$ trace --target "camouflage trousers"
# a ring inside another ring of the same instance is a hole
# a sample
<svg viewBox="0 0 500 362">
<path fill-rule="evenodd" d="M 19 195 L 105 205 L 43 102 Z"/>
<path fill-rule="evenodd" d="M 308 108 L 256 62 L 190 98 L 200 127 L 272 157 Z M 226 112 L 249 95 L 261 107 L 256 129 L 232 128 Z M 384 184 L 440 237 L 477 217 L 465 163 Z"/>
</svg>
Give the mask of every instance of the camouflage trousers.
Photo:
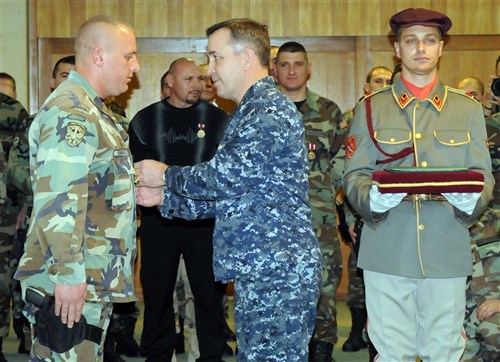
<svg viewBox="0 0 500 362">
<path fill-rule="evenodd" d="M 97 344 L 89 340 L 85 340 L 68 351 L 63 353 L 57 353 L 53 352 L 47 347 L 40 344 L 34 332 L 34 328 L 33 324 L 35 323 L 34 312 L 37 309 L 27 302 L 25 309 L 25 314 L 31 325 L 32 345 L 30 356 L 30 361 L 35 362 L 40 362 L 44 361 L 51 362 L 84 362 L 103 361 L 103 350 L 106 333 L 103 333 L 100 344 Z M 108 328 L 113 307 L 113 303 L 87 303 L 84 304 L 82 315 L 86 318 L 87 323 L 101 328 L 106 332 Z"/>
<path fill-rule="evenodd" d="M 17 282 L 13 278 L 17 261 L 12 259 L 12 242 L 15 232 L 15 226 L 17 214 L 16 210 L 7 205 L 7 212 L 2 224 L 0 224 L 0 337 L 5 337 L 8 333 L 10 321 L 10 312 L 11 300 L 13 296 L 13 292 L 16 288 Z M 20 300 L 18 292 L 17 294 L 17 300 Z"/>
<path fill-rule="evenodd" d="M 473 226 L 470 230 L 472 240 L 473 272 L 467 286 L 467 297 L 465 323 L 464 327 L 468 338 L 463 356 L 461 361 L 496 361 L 500 359 L 500 313 L 495 314 L 484 320 L 480 321 L 477 316 L 477 308 L 488 299 L 500 299 L 500 210 L 489 208 L 481 217 L 479 223 Z"/>
<path fill-rule="evenodd" d="M 320 298 L 318 304 L 316 321 L 312 340 L 328 342 L 334 344 L 338 341 L 337 332 L 337 320 L 336 293 L 342 274 L 342 259 L 339 239 L 336 226 L 330 225 L 323 225 L 317 235 L 319 242 L 322 258 L 322 281 Z"/>
<path fill-rule="evenodd" d="M 357 257 L 355 253 L 353 248 L 352 243 L 348 243 L 351 247 L 351 251 L 349 257 L 349 265 L 348 263 L 349 270 L 348 293 L 347 305 L 352 309 L 365 309 L 365 288 L 363 279 L 362 274 L 362 270 L 357 267 Z"/>
<path fill-rule="evenodd" d="M 274 361 L 301 362 L 308 360 L 308 344 L 312 334 L 315 319 L 319 293 L 321 268 L 318 254 L 317 259 L 304 255 L 295 257 L 296 263 L 276 263 L 244 275 L 237 276 L 234 282 L 235 294 L 235 313 L 236 333 L 238 341 L 238 361 L 242 362 L 253 361 L 263 361 L 270 362 Z"/>
</svg>

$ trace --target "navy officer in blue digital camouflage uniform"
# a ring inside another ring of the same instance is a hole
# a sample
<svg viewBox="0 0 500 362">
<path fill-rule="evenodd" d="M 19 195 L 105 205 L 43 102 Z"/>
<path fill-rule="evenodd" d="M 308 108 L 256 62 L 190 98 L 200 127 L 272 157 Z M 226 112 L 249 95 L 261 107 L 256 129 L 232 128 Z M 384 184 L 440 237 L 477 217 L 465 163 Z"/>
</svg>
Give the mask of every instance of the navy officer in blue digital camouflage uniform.
<svg viewBox="0 0 500 362">
<path fill-rule="evenodd" d="M 270 47 L 267 27 L 249 19 L 234 19 L 214 25 L 207 30 L 209 65 L 208 71 L 220 96 L 234 100 L 238 103 L 216 154 L 210 161 L 188 167 L 170 166 L 147 159 L 136 164 L 138 203 L 147 206 L 159 205 L 163 217 L 203 218 L 215 215 L 216 223 L 214 234 L 214 273 L 217 280 L 234 280 L 236 296 L 235 317 L 240 361 L 307 361 L 307 347 L 314 328 L 320 281 L 321 259 L 318 243 L 311 226 L 311 216 L 308 204 L 308 171 L 303 122 L 294 104 L 275 87 L 273 80 L 268 74 Z"/>
</svg>

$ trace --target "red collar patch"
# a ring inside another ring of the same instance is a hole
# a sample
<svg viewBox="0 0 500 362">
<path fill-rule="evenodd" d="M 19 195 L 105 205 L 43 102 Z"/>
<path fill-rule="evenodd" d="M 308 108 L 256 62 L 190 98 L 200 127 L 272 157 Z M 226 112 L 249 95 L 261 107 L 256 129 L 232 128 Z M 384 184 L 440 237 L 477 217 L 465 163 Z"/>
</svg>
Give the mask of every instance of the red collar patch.
<svg viewBox="0 0 500 362">
<path fill-rule="evenodd" d="M 404 107 L 408 102 L 410 99 L 410 97 L 406 91 L 399 97 L 398 102 L 401 108 L 405 108 Z"/>
<path fill-rule="evenodd" d="M 442 99 L 437 95 L 439 94 L 434 94 L 433 99 L 432 97 L 432 102 L 438 110 L 441 110 L 443 103 Z"/>
</svg>

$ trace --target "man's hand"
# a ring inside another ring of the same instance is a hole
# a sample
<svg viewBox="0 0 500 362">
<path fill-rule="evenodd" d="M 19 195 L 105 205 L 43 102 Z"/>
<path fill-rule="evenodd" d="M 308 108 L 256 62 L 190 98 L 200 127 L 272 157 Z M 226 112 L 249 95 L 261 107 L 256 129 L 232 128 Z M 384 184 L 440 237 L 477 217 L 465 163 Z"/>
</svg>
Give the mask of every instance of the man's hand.
<svg viewBox="0 0 500 362">
<path fill-rule="evenodd" d="M 142 160 L 142 161 L 135 163 L 134 166 L 136 174 L 136 187 L 160 187 L 164 186 L 163 176 L 165 172 L 168 168 L 168 165 L 158 161 L 152 160 Z"/>
<path fill-rule="evenodd" d="M 349 230 L 349 234 L 354 245 L 355 244 L 357 243 L 357 238 L 356 240 L 357 234 L 355 231 L 355 225 L 354 223 L 350 225 L 349 224 L 348 232 Z"/>
<path fill-rule="evenodd" d="M 79 321 L 81 317 L 87 288 L 87 283 L 80 283 L 82 284 L 73 285 L 55 284 L 55 314 L 61 317 L 62 324 L 67 324 L 68 328 L 72 328 L 75 322 Z"/>
<path fill-rule="evenodd" d="M 17 216 L 16 221 L 15 230 L 17 230 L 20 228 L 24 221 L 26 217 L 27 213 L 27 208 L 25 207 L 23 207 L 19 212 Z"/>
<path fill-rule="evenodd" d="M 477 316 L 480 321 L 481 321 L 488 318 L 494 314 L 500 312 L 500 299 L 493 299 L 491 300 L 487 300 L 482 303 L 477 310 Z"/>
<path fill-rule="evenodd" d="M 163 187 L 152 188 L 148 187 L 136 187 L 136 200 L 137 204 L 146 207 L 159 206 L 163 204 Z"/>
</svg>

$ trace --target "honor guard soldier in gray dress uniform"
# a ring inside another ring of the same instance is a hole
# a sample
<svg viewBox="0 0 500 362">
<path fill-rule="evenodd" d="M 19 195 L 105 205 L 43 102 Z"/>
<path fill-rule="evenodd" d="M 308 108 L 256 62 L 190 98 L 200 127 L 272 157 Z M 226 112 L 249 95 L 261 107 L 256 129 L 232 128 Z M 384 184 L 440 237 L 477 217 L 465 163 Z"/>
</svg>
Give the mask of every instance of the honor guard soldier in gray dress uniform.
<svg viewBox="0 0 500 362">
<path fill-rule="evenodd" d="M 368 96 L 356 105 L 346 152 L 347 159 L 343 185 L 349 202 L 360 214 L 364 222 L 358 265 L 364 270 L 369 336 L 379 354 L 379 361 L 414 361 L 418 355 L 423 360 L 458 361 L 464 349 L 463 323 L 465 311 L 465 279 L 472 271 L 469 229 L 489 202 L 494 184 L 481 106 L 476 100 L 462 92 L 443 85 L 438 79 L 437 68 L 443 45 L 442 35 L 451 28 L 451 20 L 443 14 L 425 9 L 407 9 L 390 18 L 391 28 L 398 37 L 394 45 L 397 56 L 402 60 L 402 76 L 390 87 Z M 433 194 L 381 193 L 372 182 L 373 172 L 404 166 L 422 170 L 434 167 L 462 168 L 479 172 L 484 176 L 484 188 L 479 192 Z"/>
</svg>

